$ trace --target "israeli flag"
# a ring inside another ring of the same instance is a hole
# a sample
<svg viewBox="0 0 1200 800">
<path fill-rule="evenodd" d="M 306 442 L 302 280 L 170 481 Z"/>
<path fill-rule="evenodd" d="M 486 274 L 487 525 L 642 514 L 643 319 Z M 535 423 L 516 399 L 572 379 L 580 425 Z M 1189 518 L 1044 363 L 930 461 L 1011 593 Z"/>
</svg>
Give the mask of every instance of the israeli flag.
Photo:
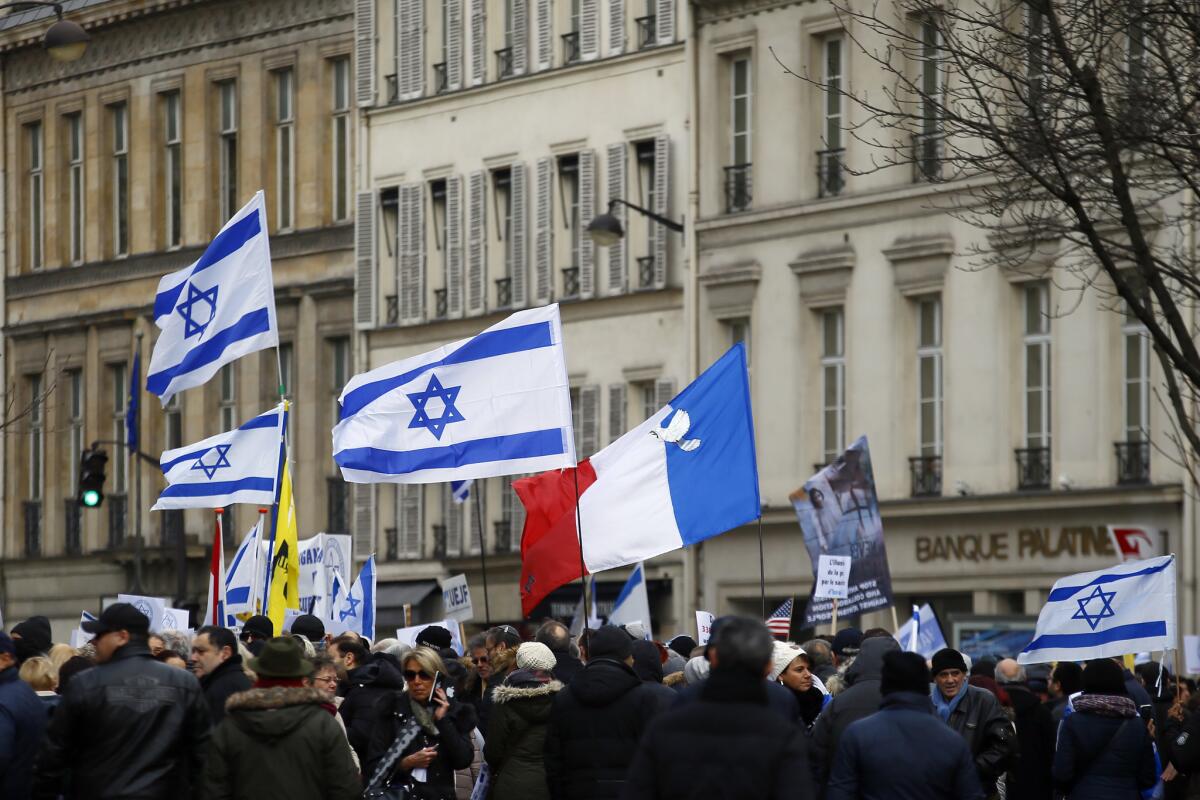
<svg viewBox="0 0 1200 800">
<path fill-rule="evenodd" d="M 154 303 L 155 323 L 160 329 L 147 375 L 147 390 L 160 397 L 164 406 L 176 392 L 204 384 L 224 365 L 250 353 L 278 345 L 278 332 L 263 193 L 259 193 L 229 220 L 195 264 L 161 278 Z"/>
<path fill-rule="evenodd" d="M 243 613 L 253 615 L 259 613 L 258 602 L 255 592 L 262 584 L 261 515 L 259 519 L 246 535 L 236 553 L 225 577 L 225 611 L 227 618 L 227 627 L 237 627 L 236 615 Z"/>
<path fill-rule="evenodd" d="M 464 503 L 470 496 L 470 490 L 474 480 L 465 480 L 461 481 L 452 481 L 450 485 L 452 498 L 455 503 L 460 504 Z"/>
<path fill-rule="evenodd" d="M 446 482 L 575 467 L 571 406 L 558 305 L 551 305 L 517 312 L 476 336 L 353 377 L 340 396 L 340 420 L 333 431 L 333 455 L 346 481 L 358 483 L 421 483 Z"/>
<path fill-rule="evenodd" d="M 651 639 L 651 621 L 647 589 L 644 574 L 644 564 L 639 562 L 623 587 L 616 600 L 608 621 L 611 625 L 624 626 L 633 623 L 640 623 L 647 639 Z"/>
<path fill-rule="evenodd" d="M 1174 554 L 1151 559 L 1121 564 L 1108 569 L 1068 576 L 1055 583 L 1039 616 L 1033 640 L 1017 657 L 1022 664 L 1067 660 L 1074 661 L 1111 657 L 1143 651 L 1173 649 L 1178 647 L 1176 608 L 1176 570 Z"/>
<path fill-rule="evenodd" d="M 160 464 L 168 484 L 151 510 L 194 508 L 218 508 L 237 503 L 245 503 L 266 506 L 275 502 L 276 483 L 280 468 L 281 444 L 287 413 L 281 404 L 274 409 L 247 422 L 237 429 L 211 437 L 197 444 L 166 451 L 161 455 Z"/>
<path fill-rule="evenodd" d="M 925 658 L 930 658 L 938 651 L 948 646 L 932 607 L 927 603 L 920 607 L 912 605 L 912 618 L 893 635 L 904 650 L 921 654 Z"/>
<path fill-rule="evenodd" d="M 339 633 L 351 631 L 374 642 L 376 601 L 376 570 L 373 554 L 363 566 L 356 580 L 349 590 L 342 594 L 341 579 L 335 572 L 333 592 L 331 593 L 333 630 Z"/>
</svg>

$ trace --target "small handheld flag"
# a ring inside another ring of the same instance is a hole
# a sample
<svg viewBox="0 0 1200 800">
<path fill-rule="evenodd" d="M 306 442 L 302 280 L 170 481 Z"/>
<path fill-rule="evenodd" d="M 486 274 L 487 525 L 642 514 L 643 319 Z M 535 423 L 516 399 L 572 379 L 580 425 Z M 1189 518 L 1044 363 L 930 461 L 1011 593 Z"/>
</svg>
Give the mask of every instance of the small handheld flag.
<svg viewBox="0 0 1200 800">
<path fill-rule="evenodd" d="M 208 597 L 207 608 L 204 619 L 204 625 L 222 626 L 225 622 L 224 600 L 225 596 L 225 576 L 223 550 L 222 521 L 221 509 L 215 509 L 215 527 L 208 583 Z"/>
<path fill-rule="evenodd" d="M 790 633 L 792 616 L 794 607 L 794 598 L 789 598 L 780 605 L 765 621 L 766 625 L 773 635 L 786 638 Z"/>
<path fill-rule="evenodd" d="M 639 562 L 631 574 L 618 596 L 608 620 L 609 624 L 622 626 L 635 622 L 640 622 L 647 633 L 651 631 L 652 624 L 645 578 L 644 564 Z"/>
<path fill-rule="evenodd" d="M 285 612 L 289 609 L 296 610 L 300 608 L 299 597 L 299 550 L 298 529 L 289 468 L 285 461 L 277 516 L 273 555 L 270 564 L 270 582 L 266 614 L 271 620 L 277 633 L 283 631 Z"/>
<path fill-rule="evenodd" d="M 253 615 L 258 613 L 256 590 L 261 584 L 261 514 L 259 519 L 246 535 L 235 554 L 225 579 L 225 611 L 227 627 L 232 627 L 228 618 L 241 614 Z"/>
<path fill-rule="evenodd" d="M 374 642 L 376 599 L 376 570 L 373 554 L 364 564 L 355 582 L 345 594 L 341 594 L 341 590 L 336 590 L 338 596 L 333 606 L 332 620 L 333 630 L 340 632 L 352 631 Z"/>
</svg>

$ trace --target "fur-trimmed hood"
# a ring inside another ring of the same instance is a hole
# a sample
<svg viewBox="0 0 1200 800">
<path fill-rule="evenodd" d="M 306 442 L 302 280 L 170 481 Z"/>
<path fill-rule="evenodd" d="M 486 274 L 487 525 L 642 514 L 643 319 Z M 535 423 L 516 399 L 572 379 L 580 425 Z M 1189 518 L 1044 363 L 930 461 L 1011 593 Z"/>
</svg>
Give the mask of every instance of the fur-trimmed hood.
<svg viewBox="0 0 1200 800">
<path fill-rule="evenodd" d="M 274 687 L 270 688 L 256 688 L 231 695 L 226 703 L 227 719 L 250 735 L 267 740 L 284 738 L 315 715 L 328 714 L 322 705 L 328 702 L 321 690 L 311 687 Z"/>
<path fill-rule="evenodd" d="M 503 704 L 511 701 L 550 696 L 562 690 L 564 686 L 559 680 L 552 680 L 547 683 L 535 686 L 517 686 L 501 685 L 494 688 L 492 695 L 492 701 L 496 704 Z"/>
</svg>

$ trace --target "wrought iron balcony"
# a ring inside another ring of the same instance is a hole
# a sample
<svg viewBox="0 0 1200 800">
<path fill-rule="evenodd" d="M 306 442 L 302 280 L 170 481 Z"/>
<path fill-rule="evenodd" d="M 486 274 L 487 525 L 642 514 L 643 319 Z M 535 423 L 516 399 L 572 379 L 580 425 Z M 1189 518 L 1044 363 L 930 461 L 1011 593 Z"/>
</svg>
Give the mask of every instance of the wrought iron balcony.
<svg viewBox="0 0 1200 800">
<path fill-rule="evenodd" d="M 1114 442 L 1117 464 L 1117 484 L 1122 485 L 1129 485 L 1148 484 L 1150 480 L 1150 445 L 1148 441 Z"/>
<path fill-rule="evenodd" d="M 942 492 L 942 461 L 941 456 L 918 456 L 909 458 L 911 479 L 911 496 L 918 497 L 940 496 Z"/>
<path fill-rule="evenodd" d="M 385 295 L 386 311 L 386 325 L 396 325 L 399 321 L 399 315 L 398 294 Z"/>
<path fill-rule="evenodd" d="M 447 551 L 447 532 L 445 524 L 436 524 L 432 526 L 434 537 L 433 557 L 436 559 L 445 559 Z"/>
<path fill-rule="evenodd" d="M 385 528 L 386 554 L 387 560 L 392 561 L 398 560 L 399 555 L 398 540 L 398 529 L 395 527 Z"/>
<path fill-rule="evenodd" d="M 580 59 L 581 55 L 580 48 L 580 35 L 578 31 L 562 34 L 561 37 L 563 48 L 563 64 L 569 64 L 577 63 Z"/>
<path fill-rule="evenodd" d="M 1050 489 L 1051 465 L 1051 455 L 1049 446 L 1036 448 L 1020 448 L 1015 450 L 1017 469 L 1017 482 L 1019 490 Z"/>
<path fill-rule="evenodd" d="M 175 509 L 160 512 L 160 544 L 165 549 L 172 549 L 176 547 L 180 537 L 184 537 L 184 514 L 182 510 Z"/>
<path fill-rule="evenodd" d="M 495 280 L 497 304 L 497 309 L 505 309 L 510 307 L 512 303 L 511 277 L 504 277 Z"/>
<path fill-rule="evenodd" d="M 435 92 L 439 94 L 446 92 L 449 88 L 448 79 L 447 64 L 443 62 L 433 65 Z"/>
<path fill-rule="evenodd" d="M 42 549 L 42 502 L 34 500 L 23 502 L 24 520 L 24 540 L 26 557 L 37 557 L 41 555 Z"/>
<path fill-rule="evenodd" d="M 940 132 L 918 134 L 914 136 L 912 157 L 914 170 L 913 175 L 914 182 L 936 182 L 942 180 L 942 167 L 944 156 L 944 135 Z"/>
<path fill-rule="evenodd" d="M 840 194 L 845 185 L 842 161 L 844 148 L 817 151 L 818 196 L 822 198 L 836 196 Z"/>
<path fill-rule="evenodd" d="M 448 315 L 448 300 L 447 289 L 438 289 L 434 291 L 435 319 L 440 320 L 445 319 Z"/>
<path fill-rule="evenodd" d="M 115 495 L 109 494 L 105 500 L 109 513 L 109 526 L 108 545 L 109 549 L 115 549 L 121 547 L 125 543 L 127 528 L 127 497 L 123 495 Z"/>
<path fill-rule="evenodd" d="M 562 269 L 563 281 L 563 299 L 578 299 L 580 292 L 579 267 L 568 267 Z"/>
<path fill-rule="evenodd" d="M 512 77 L 514 73 L 514 69 L 513 48 L 507 47 L 494 51 L 497 62 L 497 73 L 498 79 L 502 79 Z"/>
<path fill-rule="evenodd" d="M 81 527 L 82 517 L 80 504 L 76 498 L 72 497 L 64 499 L 64 543 L 66 555 L 79 555 L 82 551 L 82 542 Z"/>
<path fill-rule="evenodd" d="M 646 49 L 657 45 L 657 19 L 655 15 L 649 15 L 636 18 L 638 49 Z"/>
<path fill-rule="evenodd" d="M 650 289 L 654 287 L 655 260 L 653 256 L 637 257 L 638 275 L 638 289 Z"/>
<path fill-rule="evenodd" d="M 385 82 L 387 102 L 389 104 L 395 103 L 399 101 L 398 88 L 398 77 L 396 73 L 385 75 Z"/>
<path fill-rule="evenodd" d="M 752 182 L 751 163 L 725 166 L 725 187 L 726 213 L 732 213 L 749 210 L 752 200 Z"/>
</svg>

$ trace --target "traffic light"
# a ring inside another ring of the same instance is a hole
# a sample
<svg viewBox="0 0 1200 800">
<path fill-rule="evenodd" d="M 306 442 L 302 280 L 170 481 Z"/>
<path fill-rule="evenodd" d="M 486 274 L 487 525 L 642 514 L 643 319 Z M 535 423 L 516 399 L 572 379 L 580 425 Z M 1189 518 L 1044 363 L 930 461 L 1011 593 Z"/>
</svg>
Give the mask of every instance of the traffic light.
<svg viewBox="0 0 1200 800">
<path fill-rule="evenodd" d="M 82 453 L 79 474 L 78 494 L 77 498 L 80 505 L 86 507 L 98 507 L 104 500 L 103 487 L 106 478 L 105 471 L 108 455 L 104 450 L 96 448 L 86 450 Z"/>
</svg>

